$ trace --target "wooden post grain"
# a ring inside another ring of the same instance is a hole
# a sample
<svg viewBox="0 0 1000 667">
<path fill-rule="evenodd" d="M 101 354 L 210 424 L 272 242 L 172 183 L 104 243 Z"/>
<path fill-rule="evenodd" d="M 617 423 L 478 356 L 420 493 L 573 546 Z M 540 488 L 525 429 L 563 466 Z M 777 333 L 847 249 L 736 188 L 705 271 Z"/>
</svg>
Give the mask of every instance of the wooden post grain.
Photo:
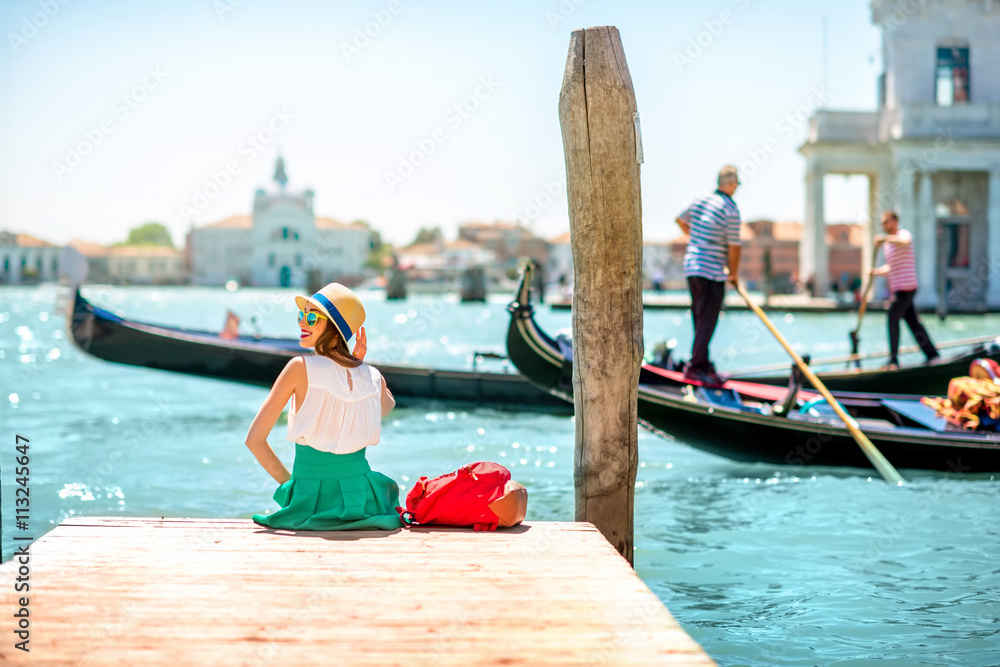
<svg viewBox="0 0 1000 667">
<path fill-rule="evenodd" d="M 559 112 L 565 154 L 574 274 L 573 309 L 573 382 L 576 422 L 574 463 L 576 520 L 592 522 L 629 563 L 633 563 L 633 507 L 638 458 L 637 431 L 637 398 L 639 371 L 643 353 L 641 275 L 642 240 L 640 184 L 635 117 L 635 95 L 618 30 L 612 26 L 573 31 L 559 101 Z"/>
</svg>

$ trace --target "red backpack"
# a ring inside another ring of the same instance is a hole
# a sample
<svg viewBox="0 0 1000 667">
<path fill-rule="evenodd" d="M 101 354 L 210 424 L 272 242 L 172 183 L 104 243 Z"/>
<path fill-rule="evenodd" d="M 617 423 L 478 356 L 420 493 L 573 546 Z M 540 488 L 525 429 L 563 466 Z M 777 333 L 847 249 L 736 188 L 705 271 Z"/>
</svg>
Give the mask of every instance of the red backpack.
<svg viewBox="0 0 1000 667">
<path fill-rule="evenodd" d="M 507 526 L 517 525 L 523 520 L 527 494 L 523 486 L 512 480 L 509 470 L 494 462 L 475 462 L 463 466 L 454 472 L 430 479 L 421 476 L 407 495 L 405 511 L 402 507 L 396 508 L 403 522 L 409 525 L 473 526 L 475 530 L 496 530 L 498 525 Z"/>
</svg>

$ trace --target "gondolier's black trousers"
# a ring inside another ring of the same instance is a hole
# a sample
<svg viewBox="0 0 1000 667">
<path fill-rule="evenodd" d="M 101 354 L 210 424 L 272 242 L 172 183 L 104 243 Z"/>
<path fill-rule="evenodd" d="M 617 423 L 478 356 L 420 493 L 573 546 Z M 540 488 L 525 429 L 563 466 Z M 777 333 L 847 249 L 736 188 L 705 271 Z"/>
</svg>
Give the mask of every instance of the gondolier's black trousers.
<svg viewBox="0 0 1000 667">
<path fill-rule="evenodd" d="M 692 316 L 694 328 L 694 339 L 690 364 L 690 368 L 705 370 L 709 368 L 709 344 L 714 332 L 723 302 L 725 291 L 725 281 L 716 281 L 697 276 L 688 276 L 687 280 L 691 294 L 692 302 Z"/>
<path fill-rule="evenodd" d="M 898 364 L 898 353 L 900 334 L 900 319 L 904 319 L 908 325 L 919 346 L 929 360 L 939 355 L 931 340 L 927 331 L 919 320 L 913 303 L 916 290 L 894 291 L 888 313 L 888 326 L 890 353 L 889 363 Z"/>
</svg>

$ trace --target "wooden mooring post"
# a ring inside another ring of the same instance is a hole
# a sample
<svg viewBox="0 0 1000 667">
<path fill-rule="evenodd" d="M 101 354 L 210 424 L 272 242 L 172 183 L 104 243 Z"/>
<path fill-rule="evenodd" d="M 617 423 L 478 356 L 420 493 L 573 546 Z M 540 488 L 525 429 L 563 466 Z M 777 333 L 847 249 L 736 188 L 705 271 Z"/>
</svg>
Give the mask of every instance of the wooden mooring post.
<svg viewBox="0 0 1000 667">
<path fill-rule="evenodd" d="M 576 420 L 575 479 L 577 520 L 592 522 L 629 563 L 633 563 L 633 507 L 638 458 L 637 431 L 637 398 L 639 371 L 643 354 L 641 274 L 642 240 L 640 182 L 641 143 L 634 90 L 618 30 L 609 26 L 573 31 L 558 105 L 565 153 L 574 274 L 573 311 L 573 382 Z"/>
</svg>

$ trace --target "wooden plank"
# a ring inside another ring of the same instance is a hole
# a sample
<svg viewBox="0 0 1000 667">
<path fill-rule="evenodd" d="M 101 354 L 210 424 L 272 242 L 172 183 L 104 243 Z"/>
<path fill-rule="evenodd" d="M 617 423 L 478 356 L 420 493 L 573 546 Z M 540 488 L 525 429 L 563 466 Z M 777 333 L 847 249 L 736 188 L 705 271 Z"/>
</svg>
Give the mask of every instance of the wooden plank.
<svg viewBox="0 0 1000 667">
<path fill-rule="evenodd" d="M 578 664 L 639 665 L 709 665 L 714 664 L 592 524 L 569 522 L 539 522 L 489 534 L 459 529 L 418 528 L 387 532 L 313 532 L 269 531 L 247 520 L 113 517 L 72 517 L 30 547 L 30 592 L 14 592 L 18 564 L 14 559 L 0 566 L 0 614 L 12 620 L 21 596 L 29 596 L 30 654 L 16 649 L 9 619 L 0 650 L 0 664 L 83 665 L 207 664 L 216 665 L 317 664 L 356 665 L 555 665 Z"/>
</svg>

